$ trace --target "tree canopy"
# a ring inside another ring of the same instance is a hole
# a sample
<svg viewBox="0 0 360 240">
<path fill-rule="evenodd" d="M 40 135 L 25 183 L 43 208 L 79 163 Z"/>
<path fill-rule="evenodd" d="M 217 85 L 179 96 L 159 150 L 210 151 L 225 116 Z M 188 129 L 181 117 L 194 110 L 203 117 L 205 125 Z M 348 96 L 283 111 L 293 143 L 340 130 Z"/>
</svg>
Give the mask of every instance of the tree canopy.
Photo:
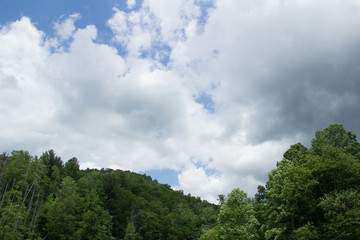
<svg viewBox="0 0 360 240">
<path fill-rule="evenodd" d="M 258 215 L 261 226 L 259 230 L 266 239 L 359 239 L 358 230 L 359 222 L 354 215 L 359 209 L 360 197 L 359 193 L 360 185 L 360 176 L 359 145 L 354 134 L 345 131 L 342 125 L 335 124 L 321 131 L 317 131 L 309 149 L 298 143 L 292 146 L 285 152 L 284 157 L 277 165 L 276 169 L 269 173 L 269 179 L 262 193 L 264 201 L 259 202 L 264 213 Z"/>
<path fill-rule="evenodd" d="M 25 151 L 14 151 L 10 154 L 0 154 L 0 239 L 80 239 L 196 239 L 200 237 L 203 228 L 213 227 L 216 223 L 216 218 L 219 207 L 190 195 L 184 195 L 182 191 L 173 191 L 169 185 L 159 183 L 148 176 L 126 171 L 107 169 L 98 170 L 94 169 L 80 170 L 78 160 L 74 157 L 64 164 L 61 157 L 57 156 L 53 150 L 50 150 L 35 158 Z"/>
</svg>

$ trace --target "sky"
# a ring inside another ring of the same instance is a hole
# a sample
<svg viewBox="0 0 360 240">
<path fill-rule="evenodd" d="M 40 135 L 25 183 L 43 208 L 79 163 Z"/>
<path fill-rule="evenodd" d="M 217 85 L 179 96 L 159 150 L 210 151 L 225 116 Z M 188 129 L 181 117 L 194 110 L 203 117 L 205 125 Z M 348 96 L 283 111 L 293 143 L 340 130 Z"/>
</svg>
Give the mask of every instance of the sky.
<svg viewBox="0 0 360 240">
<path fill-rule="evenodd" d="M 76 156 L 82 168 L 108 168 L 128 170 L 149 175 L 160 182 L 215 203 L 219 194 L 226 194 L 238 186 L 252 196 L 256 193 L 258 184 L 265 185 L 268 174 L 282 158 L 283 153 L 293 144 L 300 142 L 309 147 L 315 132 L 335 123 L 343 124 L 347 131 L 360 135 L 360 0 L 171 0 L 76 0 L 0 0 L 0 151 L 9 153 L 13 150 L 27 150 L 30 154 L 39 156 L 51 148 L 65 161 Z"/>
</svg>

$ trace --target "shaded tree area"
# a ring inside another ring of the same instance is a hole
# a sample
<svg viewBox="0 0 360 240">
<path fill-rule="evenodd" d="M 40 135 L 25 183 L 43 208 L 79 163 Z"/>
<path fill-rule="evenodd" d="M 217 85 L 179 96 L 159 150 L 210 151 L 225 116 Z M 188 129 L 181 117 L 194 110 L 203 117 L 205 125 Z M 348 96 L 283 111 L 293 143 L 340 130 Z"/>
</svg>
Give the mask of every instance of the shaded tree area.
<svg viewBox="0 0 360 240">
<path fill-rule="evenodd" d="M 113 239 L 196 239 L 200 237 L 203 228 L 211 228 L 215 226 L 218 210 L 218 206 L 188 195 L 184 195 L 182 191 L 174 191 L 167 185 L 161 184 L 147 176 L 126 171 L 106 169 L 96 170 L 92 169 L 80 170 L 78 160 L 74 157 L 64 164 L 62 160 L 52 149 L 39 156 L 32 157 L 27 151 L 14 151 L 10 154 L 0 154 L 0 239 Z"/>
<path fill-rule="evenodd" d="M 284 158 L 278 163 L 276 168 L 269 173 L 269 179 L 265 187 L 260 187 L 254 203 L 258 212 L 257 216 L 260 223 L 259 234 L 264 239 L 360 239 L 359 229 L 360 225 L 359 217 L 360 209 L 360 160 L 359 156 L 360 148 L 355 135 L 344 130 L 343 126 L 335 124 L 321 131 L 317 131 L 309 149 L 299 143 L 292 146 L 284 154 Z"/>
</svg>

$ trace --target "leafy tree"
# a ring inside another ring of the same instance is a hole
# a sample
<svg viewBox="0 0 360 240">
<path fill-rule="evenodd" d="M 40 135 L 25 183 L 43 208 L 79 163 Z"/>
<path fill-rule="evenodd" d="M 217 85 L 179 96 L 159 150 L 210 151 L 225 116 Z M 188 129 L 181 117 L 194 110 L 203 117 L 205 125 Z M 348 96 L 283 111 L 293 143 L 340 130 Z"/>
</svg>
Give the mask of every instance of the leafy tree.
<svg viewBox="0 0 360 240">
<path fill-rule="evenodd" d="M 255 212 L 250 198 L 248 198 L 245 192 L 235 187 L 229 195 L 226 201 L 221 207 L 218 218 L 218 222 L 220 239 L 232 240 L 245 239 L 249 240 L 258 238 L 257 231 L 258 220 L 255 217 Z"/>
<path fill-rule="evenodd" d="M 28 176 L 26 176 L 27 170 L 30 165 L 32 158 L 28 152 L 26 151 L 12 151 L 11 156 L 7 158 L 6 170 L 4 173 L 4 182 L 6 183 L 10 183 L 14 181 L 16 183 L 23 182 L 23 184 Z"/>
<path fill-rule="evenodd" d="M 72 158 L 66 162 L 64 167 L 64 171 L 65 175 L 70 177 L 74 179 L 76 181 L 81 177 L 81 173 L 79 163 L 77 159 L 78 158 Z"/>
<path fill-rule="evenodd" d="M 295 161 L 299 163 L 301 163 L 304 161 L 304 157 L 306 156 L 308 149 L 300 143 L 299 143 L 292 145 L 289 150 L 286 151 L 283 156 L 284 158 L 289 160 L 291 161 Z"/>
<path fill-rule="evenodd" d="M 325 195 L 319 205 L 325 212 L 324 216 L 325 216 L 324 232 L 327 239 L 338 239 L 340 240 L 344 239 L 351 240 L 360 239 L 360 192 L 357 190 L 350 189 L 343 191 L 336 191 Z"/>
<path fill-rule="evenodd" d="M 258 228 L 258 232 L 259 240 L 261 240 L 265 239 L 264 233 L 264 229 L 260 227 L 265 224 L 265 219 L 264 214 L 266 211 L 266 200 L 267 200 L 265 192 L 266 192 L 266 190 L 264 186 L 259 185 L 257 189 L 258 189 L 258 191 L 256 195 L 255 193 L 255 198 L 253 204 L 255 212 L 255 216 L 259 223 Z"/>
<path fill-rule="evenodd" d="M 135 226 L 134 222 L 136 223 L 137 231 L 137 232 L 143 239 L 150 240 L 162 239 L 161 236 L 161 225 L 162 227 L 161 219 L 160 215 L 156 214 L 151 207 L 150 203 L 148 206 L 143 208 L 139 209 L 135 216 L 133 218 L 133 224 L 135 228 Z M 127 226 L 128 228 L 129 226 L 129 222 Z"/>
<path fill-rule="evenodd" d="M 204 230 L 201 236 L 198 240 L 216 240 L 220 239 L 219 230 L 219 226 L 217 226 L 213 228 L 208 230 Z"/>
<path fill-rule="evenodd" d="M 71 239 L 80 239 L 81 232 L 80 219 L 80 213 L 82 203 L 80 197 L 77 192 L 77 187 L 75 181 L 69 177 L 65 177 L 61 185 L 60 191 L 58 195 L 55 199 L 49 198 L 46 205 L 46 216 L 48 221 L 45 227 L 47 234 L 47 239 L 58 239 L 62 240 Z"/>
<path fill-rule="evenodd" d="M 43 153 L 39 159 L 44 166 L 44 174 L 42 175 L 43 189 L 45 195 L 53 194 L 54 195 L 59 188 L 62 181 L 63 162 L 59 156 L 56 156 L 55 152 L 53 150 L 49 150 L 49 151 Z"/>
<path fill-rule="evenodd" d="M 48 221 L 45 227 L 46 228 L 49 239 L 111 239 L 111 217 L 108 212 L 101 207 L 98 194 L 93 190 L 89 191 L 87 187 L 87 183 L 85 178 L 79 179 L 79 187 L 71 177 L 65 177 L 63 181 L 58 195 L 54 200 L 50 198 L 47 203 L 47 211 L 46 216 Z"/>
<path fill-rule="evenodd" d="M 320 239 L 318 229 L 314 225 L 309 222 L 303 226 L 299 228 L 294 231 L 297 240 L 315 240 Z"/>
<path fill-rule="evenodd" d="M 0 228 L 0 239 L 19 240 L 24 239 L 25 234 L 29 231 L 28 230 L 25 225 L 22 224 L 15 229 L 14 224 L 16 220 L 23 220 L 24 216 L 23 212 L 21 213 L 18 212 L 19 206 L 17 205 L 9 204 L 1 209 Z"/>
<path fill-rule="evenodd" d="M 277 168 L 271 171 L 265 190 L 259 189 L 255 201 L 256 216 L 262 224 L 260 231 L 266 239 L 333 239 L 333 237 L 325 237 L 330 234 L 325 222 L 329 220 L 329 216 L 325 213 L 325 209 L 322 200 L 325 196 L 333 196 L 332 194 L 353 189 L 357 189 L 360 184 L 360 162 L 357 153 L 358 142 L 356 140 L 355 135 L 345 131 L 341 125 L 332 125 L 322 131 L 317 131 L 315 139 L 312 142 L 312 147 L 308 150 L 299 143 L 292 146 L 284 155 L 284 159 L 277 163 Z M 263 210 L 263 214 L 257 212 Z"/>
<path fill-rule="evenodd" d="M 53 166 L 57 166 L 58 169 L 62 169 L 63 167 L 63 162 L 60 157 L 55 154 L 54 150 L 50 150 L 48 151 L 43 153 L 40 159 L 45 165 L 48 169 L 48 173 L 47 173 L 50 178 L 51 176 L 52 171 L 51 170 Z"/>
<path fill-rule="evenodd" d="M 316 157 L 312 156 L 304 166 L 312 172 L 312 176 L 318 183 L 314 189 L 313 193 L 315 197 L 322 197 L 326 194 L 333 192 L 333 191 L 344 190 L 360 186 L 360 161 L 354 156 L 341 149 L 331 146 L 327 146 L 322 149 L 324 149 L 323 153 L 320 157 Z"/>
<path fill-rule="evenodd" d="M 138 232 L 137 232 L 133 222 L 131 220 L 127 225 L 126 229 L 125 234 L 124 240 L 142 240 L 142 238 Z"/>
<path fill-rule="evenodd" d="M 217 217 L 218 213 L 218 210 L 211 206 L 201 206 L 197 215 L 200 219 L 197 219 L 202 222 L 203 228 L 204 229 L 208 229 L 212 228 L 216 226 Z"/>
<path fill-rule="evenodd" d="M 0 155 L 0 186 L 1 184 L 2 183 L 5 172 L 9 157 L 8 157 L 6 153 L 4 153 Z"/>
<path fill-rule="evenodd" d="M 288 205 L 286 201 L 283 197 L 283 189 L 286 181 L 290 176 L 290 169 L 292 169 L 295 163 L 287 159 L 283 159 L 282 161 L 278 162 L 276 169 L 272 170 L 269 174 L 269 179 L 266 185 L 266 189 L 265 194 L 267 198 L 264 204 L 263 209 L 265 209 L 263 216 L 265 220 L 263 225 L 261 227 L 261 232 L 263 232 L 266 239 L 290 239 L 288 231 L 294 228 L 293 225 L 293 221 L 296 217 L 291 214 L 291 205 Z"/>
<path fill-rule="evenodd" d="M 29 237 L 31 235 L 31 222 L 29 222 L 27 218 L 30 214 L 33 206 L 33 197 L 38 187 L 38 174 L 41 170 L 41 165 L 36 169 L 38 164 L 28 152 L 24 151 L 13 151 L 10 156 L 6 156 L 2 165 L 1 177 L 3 180 L 0 185 L 1 186 L 0 199 L 0 227 L 2 235 L 1 239 L 23 239 Z"/>
<path fill-rule="evenodd" d="M 112 218 L 107 210 L 104 209 L 100 204 L 100 200 L 98 195 L 93 189 L 87 194 L 86 194 L 82 208 L 82 213 L 81 220 L 80 224 L 83 229 L 81 239 L 92 240 L 99 240 L 112 239 L 111 232 L 112 234 Z"/>
<path fill-rule="evenodd" d="M 177 204 L 173 211 L 165 217 L 170 225 L 168 238 L 171 239 L 186 239 L 190 238 L 192 239 L 200 236 L 196 236 L 196 225 L 197 217 L 192 209 L 187 204 L 180 202 L 181 203 Z M 174 236 L 172 237 L 169 236 Z"/>
<path fill-rule="evenodd" d="M 334 147 L 344 149 L 351 154 L 358 157 L 360 156 L 360 145 L 357 141 L 355 135 L 350 132 L 345 131 L 344 127 L 339 124 L 334 124 L 321 131 L 316 131 L 315 135 L 315 139 L 312 140 L 312 144 L 311 151 L 317 155 L 322 155 L 323 149 L 326 145 L 330 145 Z"/>
</svg>

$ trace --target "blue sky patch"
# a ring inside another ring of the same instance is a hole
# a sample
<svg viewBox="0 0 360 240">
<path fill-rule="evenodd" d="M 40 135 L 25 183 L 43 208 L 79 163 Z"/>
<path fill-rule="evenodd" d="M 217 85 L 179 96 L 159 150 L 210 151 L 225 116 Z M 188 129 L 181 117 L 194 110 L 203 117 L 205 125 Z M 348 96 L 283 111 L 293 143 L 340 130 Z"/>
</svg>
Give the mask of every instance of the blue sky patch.
<svg viewBox="0 0 360 240">
<path fill-rule="evenodd" d="M 0 0 L 0 23 L 5 23 L 17 20 L 23 16 L 28 16 L 38 29 L 44 31 L 49 35 L 54 32 L 53 29 L 53 25 L 56 19 L 60 19 L 64 16 L 76 13 L 80 13 L 81 19 L 77 21 L 75 25 L 82 28 L 90 24 L 94 24 L 95 25 L 103 30 L 106 26 L 106 22 L 113 14 L 112 8 L 116 5 L 121 8 L 126 8 L 126 1 L 104 0 L 89 1 L 85 0 L 61 0 L 63 1 L 51 0 L 46 1 L 38 0 L 29 1 L 27 0 L 19 0 L 15 1 L 11 0 Z"/>
<path fill-rule="evenodd" d="M 94 0 L 90 1 L 86 0 L 49 0 L 45 1 L 41 0 L 15 0 L 0 0 L 0 25 L 15 21 L 19 19 L 23 16 L 29 17 L 35 26 L 40 30 L 45 32 L 50 37 L 55 37 L 54 23 L 62 20 L 68 16 L 75 13 L 80 13 L 81 18 L 75 22 L 76 28 L 83 28 L 89 25 L 95 25 L 97 29 L 97 37 L 96 42 L 103 43 L 108 43 L 113 39 L 113 34 L 110 28 L 106 25 L 108 20 L 113 16 L 113 6 L 124 12 L 136 11 L 141 7 L 143 0 L 138 0 L 133 8 L 129 9 L 125 0 Z"/>
<path fill-rule="evenodd" d="M 214 8 L 215 8 L 215 1 L 209 0 L 197 0 L 199 1 L 195 1 L 194 4 L 200 7 L 201 11 L 201 15 L 199 19 L 198 20 L 199 29 L 199 33 L 201 33 L 204 31 L 204 27 L 207 22 L 209 15 L 208 13 L 209 9 Z"/>
<path fill-rule="evenodd" d="M 172 186 L 179 186 L 178 176 L 179 172 L 171 169 L 166 168 L 164 169 L 155 169 L 149 170 L 144 172 L 146 175 L 151 176 L 154 181 L 155 179 L 160 183 L 164 184 L 168 184 Z"/>
<path fill-rule="evenodd" d="M 221 176 L 221 172 L 220 172 L 213 168 L 209 168 L 208 165 L 203 163 L 199 161 L 195 162 L 194 161 L 194 165 L 198 168 L 202 168 L 205 172 L 207 176 L 218 175 L 216 176 Z M 213 159 L 209 159 L 209 162 L 213 161 Z"/>
<path fill-rule="evenodd" d="M 211 95 L 206 93 L 207 92 L 202 92 L 199 96 L 195 98 L 195 101 L 198 103 L 203 105 L 204 109 L 205 109 L 210 113 L 214 113 L 215 109 L 215 104 L 213 100 Z"/>
</svg>

